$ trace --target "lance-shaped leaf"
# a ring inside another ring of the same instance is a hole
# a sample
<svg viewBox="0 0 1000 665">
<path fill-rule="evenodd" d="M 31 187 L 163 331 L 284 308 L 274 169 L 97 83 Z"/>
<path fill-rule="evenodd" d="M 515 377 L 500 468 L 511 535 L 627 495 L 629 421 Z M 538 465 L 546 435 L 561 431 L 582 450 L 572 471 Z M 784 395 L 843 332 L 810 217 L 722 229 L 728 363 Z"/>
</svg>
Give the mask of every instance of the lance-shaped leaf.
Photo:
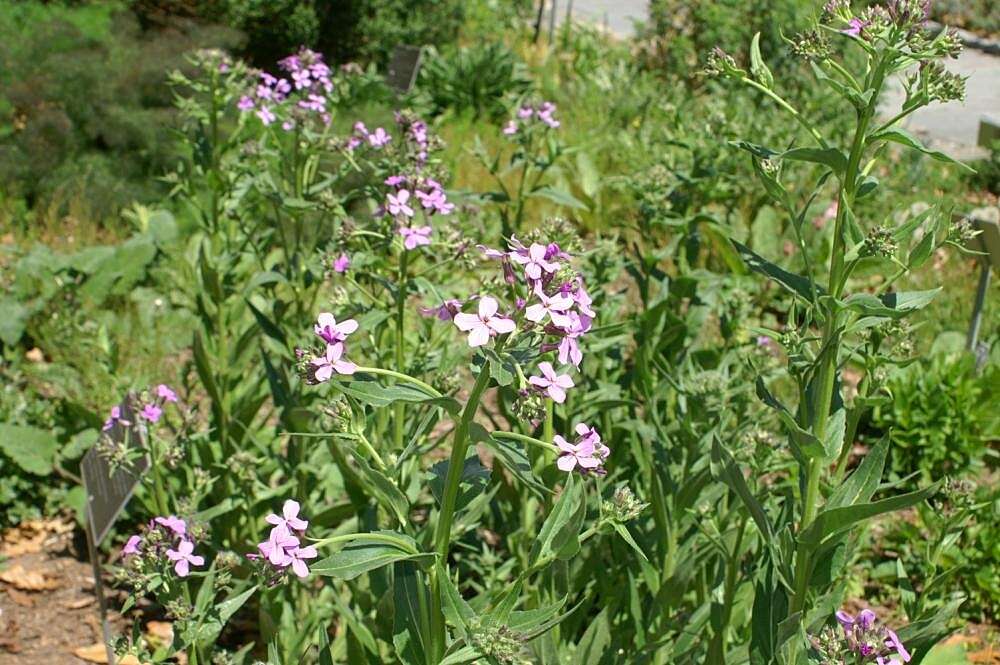
<svg viewBox="0 0 1000 665">
<path fill-rule="evenodd" d="M 409 403 L 424 403 L 442 407 L 451 414 L 459 413 L 460 405 L 455 399 L 448 397 L 435 396 L 415 386 L 407 384 L 384 385 L 375 380 L 370 380 L 354 375 L 354 380 L 346 381 L 337 381 L 330 383 L 338 389 L 361 402 L 377 408 L 385 407 L 398 401 Z"/>
<path fill-rule="evenodd" d="M 860 503 L 868 503 L 878 488 L 886 460 L 889 446 L 888 435 L 882 437 L 869 451 L 855 471 L 849 476 L 845 482 L 832 493 L 827 503 L 827 508 L 833 508 L 851 506 Z"/>
<path fill-rule="evenodd" d="M 972 173 L 976 173 L 974 169 L 942 152 L 929 149 L 916 137 L 903 129 L 896 128 L 880 131 L 869 136 L 868 141 L 870 143 L 881 140 L 888 141 L 903 145 L 919 151 L 938 161 L 954 164 Z"/>
<path fill-rule="evenodd" d="M 494 461 L 499 463 L 511 473 L 514 477 L 537 495 L 552 494 L 551 490 L 537 479 L 532 471 L 530 461 L 523 451 L 512 442 L 493 438 L 486 429 L 477 423 L 471 423 L 469 432 L 472 440 L 484 444 L 494 455 Z"/>
<path fill-rule="evenodd" d="M 718 439 L 713 436 L 711 459 L 713 475 L 725 482 L 742 500 L 765 540 L 769 543 L 773 538 L 773 528 L 762 506 L 750 490 L 742 473 L 729 453 L 723 449 Z"/>
<path fill-rule="evenodd" d="M 461 595 L 454 582 L 451 578 L 446 567 L 439 562 L 435 566 L 439 584 L 442 611 L 448 623 L 454 627 L 461 638 L 467 640 L 471 624 L 477 617 L 476 613 Z"/>
<path fill-rule="evenodd" d="M 583 484 L 572 473 L 567 479 L 563 492 L 552 508 L 541 529 L 533 546 L 530 559 L 533 565 L 551 557 L 565 560 L 575 555 L 580 550 L 579 533 L 586 511 L 586 503 L 583 497 Z"/>
<path fill-rule="evenodd" d="M 810 525 L 799 536 L 798 541 L 805 545 L 816 546 L 828 538 L 850 528 L 855 524 L 879 515 L 905 509 L 932 497 L 937 493 L 939 485 L 935 484 L 923 489 L 870 503 L 864 503 L 848 506 L 824 509 Z"/>
<path fill-rule="evenodd" d="M 350 452 L 359 470 L 359 478 L 369 493 L 402 524 L 408 523 L 410 505 L 406 497 L 403 493 L 390 478 L 380 471 L 372 468 L 364 457 L 352 448 Z"/>
<path fill-rule="evenodd" d="M 399 561 L 413 561 L 422 565 L 430 564 L 436 558 L 434 554 L 419 552 L 413 540 L 405 535 L 389 531 L 355 534 L 347 546 L 340 551 L 310 566 L 310 570 L 315 574 L 349 580 L 371 570 Z M 316 546 L 323 546 L 322 540 Z"/>
<path fill-rule="evenodd" d="M 757 31 L 752 40 L 750 54 L 750 72 L 757 81 L 766 88 L 770 89 L 773 85 L 773 75 L 765 63 L 761 55 L 760 46 L 760 40 L 761 34 Z"/>
<path fill-rule="evenodd" d="M 820 164 L 829 167 L 835 174 L 842 174 L 846 171 L 847 165 L 847 158 L 842 151 L 832 148 L 793 148 L 780 154 L 781 159 L 810 162 Z"/>
<path fill-rule="evenodd" d="M 406 665 L 421 665 L 429 660 L 427 656 L 429 635 L 425 635 L 422 625 L 422 613 L 428 605 L 426 585 L 418 580 L 416 566 L 411 562 L 402 561 L 394 564 L 393 599 L 394 605 L 392 631 L 392 637 L 397 659 Z"/>
<path fill-rule="evenodd" d="M 894 318 L 900 318 L 929 304 L 940 291 L 940 287 L 932 290 L 909 292 L 897 292 L 885 294 L 880 297 L 866 293 L 853 294 L 844 300 L 844 305 L 850 309 L 867 316 L 878 316 Z"/>
<path fill-rule="evenodd" d="M 792 273 L 774 264 L 755 253 L 749 248 L 735 240 L 730 240 L 736 248 L 747 267 L 775 281 L 786 289 L 798 295 L 807 301 L 812 302 L 815 296 L 824 294 L 823 289 L 804 276 Z"/>
</svg>

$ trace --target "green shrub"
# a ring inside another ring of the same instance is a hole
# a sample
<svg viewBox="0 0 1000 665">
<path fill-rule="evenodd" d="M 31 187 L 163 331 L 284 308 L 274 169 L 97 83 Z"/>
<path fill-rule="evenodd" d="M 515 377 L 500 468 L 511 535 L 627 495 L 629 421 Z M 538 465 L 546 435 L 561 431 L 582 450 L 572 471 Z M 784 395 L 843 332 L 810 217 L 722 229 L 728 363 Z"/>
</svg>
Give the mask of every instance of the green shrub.
<svg viewBox="0 0 1000 665">
<path fill-rule="evenodd" d="M 900 475 L 919 471 L 934 478 L 949 474 L 964 474 L 969 468 L 982 465 L 992 443 L 1000 436 L 1000 416 L 992 399 L 1000 388 L 1000 368 L 994 363 L 989 364 L 982 375 L 976 375 L 974 358 L 968 354 L 937 353 L 903 369 L 888 379 L 887 386 L 891 399 L 873 409 L 869 426 L 879 432 L 889 431 L 893 446 L 893 467 Z"/>
<path fill-rule="evenodd" d="M 432 113 L 439 114 L 449 109 L 459 112 L 469 110 L 478 118 L 482 116 L 497 119 L 506 113 L 505 97 L 509 95 L 521 95 L 529 90 L 531 82 L 524 65 L 511 50 L 502 44 L 494 43 L 481 47 L 445 49 L 441 54 L 431 47 L 419 76 L 419 87 L 430 99 Z"/>
</svg>

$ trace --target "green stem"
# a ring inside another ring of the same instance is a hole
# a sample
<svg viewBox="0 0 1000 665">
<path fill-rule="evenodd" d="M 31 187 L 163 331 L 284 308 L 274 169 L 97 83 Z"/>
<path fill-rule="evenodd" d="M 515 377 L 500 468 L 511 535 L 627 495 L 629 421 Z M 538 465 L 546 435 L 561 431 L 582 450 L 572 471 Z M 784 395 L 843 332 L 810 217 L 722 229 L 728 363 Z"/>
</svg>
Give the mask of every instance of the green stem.
<svg viewBox="0 0 1000 665">
<path fill-rule="evenodd" d="M 153 434 L 149 434 L 151 475 L 153 479 L 155 503 L 160 515 L 165 517 L 171 514 L 169 508 L 167 496 L 162 476 L 161 466 L 159 458 L 159 447 L 157 444 L 157 439 Z"/>
<path fill-rule="evenodd" d="M 823 149 L 829 147 L 825 140 L 815 127 L 804 118 L 800 113 L 785 100 L 774 92 L 748 77 L 740 77 L 741 81 L 769 97 L 783 109 L 792 115 L 813 137 Z"/>
<path fill-rule="evenodd" d="M 409 252 L 403 247 L 399 267 L 399 274 L 396 299 L 395 334 L 395 363 L 397 372 L 404 373 L 405 367 L 405 337 L 404 333 L 405 315 L 405 302 L 407 286 L 407 273 Z M 404 404 L 401 400 L 394 403 L 394 449 L 398 451 L 403 447 L 404 429 Z"/>
</svg>

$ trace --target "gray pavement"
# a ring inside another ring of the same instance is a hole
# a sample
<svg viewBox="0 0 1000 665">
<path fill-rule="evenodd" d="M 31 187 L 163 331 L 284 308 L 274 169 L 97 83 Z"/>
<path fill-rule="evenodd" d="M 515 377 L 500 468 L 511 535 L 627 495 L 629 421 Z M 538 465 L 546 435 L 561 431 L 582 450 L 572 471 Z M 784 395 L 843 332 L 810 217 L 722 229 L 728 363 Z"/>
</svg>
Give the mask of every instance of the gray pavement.
<svg viewBox="0 0 1000 665">
<path fill-rule="evenodd" d="M 946 151 L 963 160 L 982 155 L 984 151 L 976 145 L 980 119 L 986 114 L 1000 120 L 1000 56 L 990 55 L 978 50 L 966 48 L 958 59 L 945 64 L 949 70 L 968 77 L 965 103 L 955 102 L 943 105 L 938 104 L 922 109 L 905 119 L 903 126 L 937 149 Z M 549 9 L 554 1 L 557 21 L 561 23 L 564 19 L 568 6 L 572 5 L 572 15 L 574 21 L 587 21 L 606 26 L 610 31 L 622 36 L 630 36 L 634 33 L 632 20 L 644 20 L 647 15 L 648 0 L 548 0 Z M 896 80 L 891 87 L 884 106 L 884 113 L 894 113 L 900 108 L 903 98 L 901 85 Z"/>
</svg>

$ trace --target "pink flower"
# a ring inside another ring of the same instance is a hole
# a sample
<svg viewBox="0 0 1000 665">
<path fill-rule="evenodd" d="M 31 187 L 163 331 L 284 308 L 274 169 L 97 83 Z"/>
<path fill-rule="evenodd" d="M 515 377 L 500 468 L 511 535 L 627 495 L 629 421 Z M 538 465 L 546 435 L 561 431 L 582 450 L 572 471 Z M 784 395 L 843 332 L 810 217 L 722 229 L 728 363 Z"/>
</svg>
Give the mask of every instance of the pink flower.
<svg viewBox="0 0 1000 665">
<path fill-rule="evenodd" d="M 145 405 L 140 413 L 141 416 L 146 420 L 152 423 L 157 423 L 162 414 L 162 408 L 155 404 L 151 403 Z"/>
<path fill-rule="evenodd" d="M 413 227 L 400 227 L 398 230 L 399 235 L 403 237 L 405 249 L 412 250 L 419 246 L 426 245 L 430 245 L 430 241 L 429 237 L 433 230 L 431 226 Z"/>
<path fill-rule="evenodd" d="M 522 119 L 527 119 L 532 117 L 534 113 L 534 109 L 528 106 L 524 106 L 519 108 L 517 112 L 517 116 Z"/>
<path fill-rule="evenodd" d="M 387 196 L 388 203 L 387 204 L 388 211 L 393 215 L 402 215 L 408 217 L 414 217 L 414 210 L 407 204 L 410 198 L 410 192 L 405 189 L 401 189 L 394 195 L 390 193 Z"/>
<path fill-rule="evenodd" d="M 315 377 L 317 381 L 321 383 L 329 380 L 335 372 L 342 375 L 352 375 L 356 370 L 356 364 L 341 359 L 344 351 L 344 345 L 341 343 L 327 345 L 325 355 L 313 359 L 312 363 L 315 368 Z"/>
<path fill-rule="evenodd" d="M 136 555 L 140 553 L 139 545 L 141 544 L 142 540 L 141 536 L 137 535 L 132 535 L 127 541 L 121 552 L 122 556 Z"/>
<path fill-rule="evenodd" d="M 571 296 L 581 314 L 591 318 L 596 318 L 596 314 L 591 307 L 593 301 L 581 283 L 571 295 Z"/>
<path fill-rule="evenodd" d="M 252 98 L 244 94 L 240 99 L 236 107 L 241 111 L 247 111 L 254 108 L 254 102 Z"/>
<path fill-rule="evenodd" d="M 860 37 L 861 33 L 865 26 L 865 23 L 860 19 L 856 17 L 849 19 L 848 28 L 841 31 L 844 34 L 855 37 Z"/>
<path fill-rule="evenodd" d="M 562 435 L 556 435 L 552 438 L 560 452 L 556 465 L 559 469 L 566 472 L 571 472 L 578 466 L 584 470 L 596 469 L 601 466 L 601 460 L 595 456 L 595 445 L 587 439 L 571 445 Z"/>
<path fill-rule="evenodd" d="M 263 557 L 267 559 L 271 564 L 280 567 L 287 567 L 291 562 L 291 557 L 288 555 L 287 550 L 298 547 L 300 542 L 298 538 L 291 534 L 289 530 L 283 526 L 276 526 L 270 531 L 268 540 L 258 544 L 258 549 Z"/>
<path fill-rule="evenodd" d="M 565 364 L 571 363 L 579 368 L 582 358 L 582 354 L 577 339 L 590 330 L 591 322 L 589 317 L 579 315 L 574 312 L 569 312 L 570 325 L 562 328 L 563 337 L 558 346 L 558 358 L 560 363 Z"/>
<path fill-rule="evenodd" d="M 266 522 L 275 526 L 283 526 L 290 531 L 304 531 L 308 525 L 308 521 L 299 518 L 298 515 L 300 509 L 300 505 L 296 500 L 289 499 L 284 502 L 282 510 L 282 517 L 275 514 L 269 514 L 265 519 Z"/>
<path fill-rule="evenodd" d="M 414 193 L 421 202 L 422 206 L 426 209 L 433 209 L 434 211 L 444 215 L 450 214 L 454 209 L 454 205 L 448 202 L 442 189 L 434 189 L 428 192 L 418 190 Z"/>
<path fill-rule="evenodd" d="M 367 136 L 369 143 L 374 147 L 381 147 L 389 143 L 392 137 L 381 127 L 378 127 L 375 131 Z"/>
<path fill-rule="evenodd" d="M 174 569 L 178 576 L 185 577 L 189 574 L 190 565 L 199 566 L 204 565 L 204 557 L 193 554 L 194 545 L 191 541 L 183 540 L 179 543 L 177 550 L 169 549 L 166 552 L 167 557 L 172 561 L 176 562 Z"/>
<path fill-rule="evenodd" d="M 322 312 L 318 317 L 314 329 L 315 334 L 325 341 L 329 345 L 343 344 L 347 337 L 358 329 L 358 324 L 356 320 L 352 319 L 348 319 L 338 323 L 333 315 L 328 312 Z"/>
<path fill-rule="evenodd" d="M 167 517 L 155 517 L 153 521 L 157 524 L 165 527 L 171 531 L 177 536 L 184 537 L 186 534 L 186 522 L 174 515 L 171 515 Z"/>
<path fill-rule="evenodd" d="M 304 560 L 315 559 L 318 555 L 315 547 L 311 545 L 303 548 L 296 546 L 290 549 L 286 550 L 294 574 L 300 578 L 304 578 L 308 576 L 309 572 L 308 567 Z"/>
<path fill-rule="evenodd" d="M 528 306 L 525 311 L 525 318 L 532 322 L 539 323 L 548 315 L 553 324 L 561 328 L 567 328 L 573 324 L 566 312 L 574 305 L 572 299 L 562 294 L 557 294 L 551 297 L 545 295 L 539 288 L 535 294 L 541 302 Z"/>
<path fill-rule="evenodd" d="M 502 134 L 509 136 L 516 134 L 518 130 L 518 126 L 515 120 L 509 120 L 502 130 Z"/>
<path fill-rule="evenodd" d="M 349 257 L 346 253 L 342 253 L 333 263 L 333 270 L 336 272 L 341 274 L 346 272 L 350 268 L 351 262 Z"/>
<path fill-rule="evenodd" d="M 155 390 L 157 397 L 158 397 L 166 402 L 176 403 L 178 400 L 176 393 L 165 384 L 159 384 Z"/>
<path fill-rule="evenodd" d="M 368 133 L 369 133 L 365 125 L 362 121 L 358 121 L 354 124 L 353 128 L 355 132 L 363 136 L 367 137 Z"/>
<path fill-rule="evenodd" d="M 584 423 L 579 423 L 575 426 L 575 430 L 578 435 L 578 442 L 588 442 L 594 445 L 596 456 L 602 459 L 607 458 L 610 454 L 610 449 L 602 443 L 601 437 L 595 428 L 591 427 Z"/>
<path fill-rule="evenodd" d="M 539 119 L 551 128 L 554 129 L 560 127 L 560 122 L 554 119 L 553 114 L 556 109 L 556 105 L 550 102 L 544 102 L 539 109 L 537 113 Z"/>
<path fill-rule="evenodd" d="M 571 377 L 567 374 L 557 375 L 551 363 L 543 360 L 538 366 L 543 376 L 532 376 L 527 379 L 530 384 L 539 388 L 557 403 L 564 403 L 566 396 L 565 390 L 574 387 L 574 383 Z"/>
<path fill-rule="evenodd" d="M 544 273 L 554 273 L 559 269 L 560 265 L 555 262 L 550 262 L 546 260 L 546 246 L 538 243 L 533 243 L 527 250 L 526 255 L 519 252 L 513 252 L 509 255 L 512 260 L 524 266 L 525 274 L 530 280 L 540 280 Z"/>
<path fill-rule="evenodd" d="M 511 319 L 501 316 L 497 316 L 498 304 L 494 298 L 486 296 L 479 300 L 478 309 L 478 314 L 459 313 L 454 316 L 454 322 L 461 331 L 469 333 L 468 342 L 470 347 L 482 346 L 487 343 L 492 335 L 512 333 L 515 329 L 515 324 Z"/>
</svg>

